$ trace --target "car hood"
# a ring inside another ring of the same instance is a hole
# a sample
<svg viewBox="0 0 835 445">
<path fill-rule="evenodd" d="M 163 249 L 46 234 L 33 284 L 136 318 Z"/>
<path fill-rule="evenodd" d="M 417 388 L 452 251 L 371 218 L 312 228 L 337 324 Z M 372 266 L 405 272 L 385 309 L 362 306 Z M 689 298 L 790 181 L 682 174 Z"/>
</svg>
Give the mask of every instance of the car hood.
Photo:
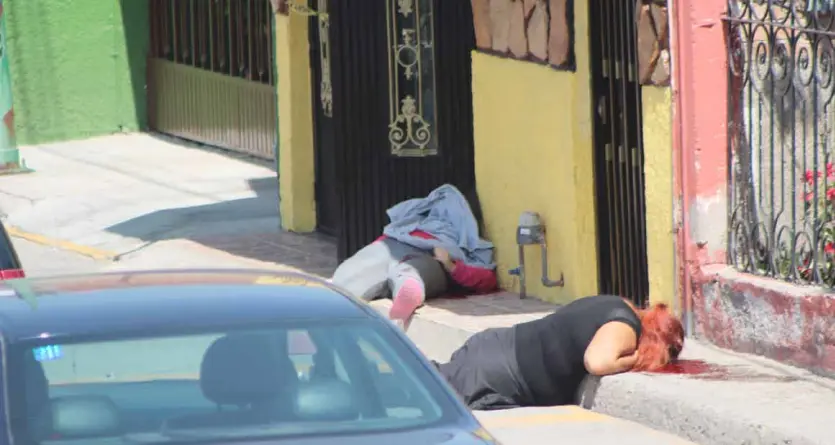
<svg viewBox="0 0 835 445">
<path fill-rule="evenodd" d="M 314 445 L 439 445 L 491 445 L 495 443 L 486 436 L 477 434 L 472 431 L 460 428 L 438 428 L 426 430 L 415 430 L 387 433 L 362 434 L 350 435 L 332 435 L 302 438 L 297 436 L 293 437 L 270 439 L 255 441 L 247 440 L 246 445 L 271 445 L 275 444 Z M 223 442 L 224 445 L 235 445 L 243 442 L 235 441 Z"/>
</svg>

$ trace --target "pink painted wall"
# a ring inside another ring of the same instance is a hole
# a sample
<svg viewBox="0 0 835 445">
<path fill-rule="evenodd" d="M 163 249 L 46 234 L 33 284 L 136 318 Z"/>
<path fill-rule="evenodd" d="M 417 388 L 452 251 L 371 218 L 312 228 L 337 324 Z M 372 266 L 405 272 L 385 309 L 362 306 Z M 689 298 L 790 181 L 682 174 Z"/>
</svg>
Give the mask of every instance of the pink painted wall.
<svg viewBox="0 0 835 445">
<path fill-rule="evenodd" d="M 701 0 L 692 2 L 676 2 L 674 28 L 674 121 L 675 191 L 677 199 L 677 249 L 680 290 L 683 297 L 688 334 L 701 336 L 719 346 L 742 352 L 759 354 L 835 378 L 835 299 L 830 291 L 818 288 L 799 286 L 779 280 L 745 274 L 725 266 L 728 225 L 728 143 L 727 122 L 729 105 L 728 98 L 728 63 L 725 28 L 722 18 L 726 11 L 726 0 Z"/>
<path fill-rule="evenodd" d="M 674 95 L 675 107 L 674 130 L 675 182 L 677 201 L 677 241 L 681 294 L 685 299 L 685 308 L 689 313 L 693 281 L 698 279 L 701 265 L 725 261 L 727 238 L 727 99 L 728 67 L 723 19 L 727 6 L 726 0 L 700 0 L 693 2 L 675 2 L 673 34 L 674 42 Z"/>
</svg>

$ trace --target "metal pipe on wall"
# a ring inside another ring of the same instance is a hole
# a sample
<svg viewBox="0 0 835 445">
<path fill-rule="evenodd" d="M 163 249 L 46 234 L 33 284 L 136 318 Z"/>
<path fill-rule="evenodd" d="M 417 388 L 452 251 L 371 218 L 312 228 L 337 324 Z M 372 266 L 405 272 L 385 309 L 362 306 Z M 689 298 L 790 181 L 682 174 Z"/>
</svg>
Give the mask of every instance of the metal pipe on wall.
<svg viewBox="0 0 835 445">
<path fill-rule="evenodd" d="M 677 151 L 678 169 L 674 171 L 678 177 L 680 202 L 679 206 L 680 228 L 676 227 L 676 231 L 680 230 L 680 258 L 682 270 L 680 284 L 683 310 L 682 315 L 686 334 L 690 336 L 694 334 L 694 325 L 692 303 L 692 287 L 690 246 L 691 248 L 690 227 L 686 212 L 691 202 L 691 188 L 689 171 L 691 159 L 689 149 L 691 136 L 685 113 L 692 88 L 688 78 L 689 68 L 691 62 L 689 42 L 689 16 L 681 3 L 674 0 L 667 0 L 670 30 L 671 47 L 675 50 L 671 55 L 672 63 L 671 85 L 673 104 L 673 114 L 674 150 Z"/>
<path fill-rule="evenodd" d="M 526 279 L 527 273 L 525 265 L 525 256 L 524 247 L 527 245 L 539 245 L 541 252 L 541 282 L 544 287 L 560 287 L 564 286 L 564 275 L 562 272 L 559 280 L 551 280 L 549 277 L 548 257 L 547 244 L 545 234 L 545 227 L 537 213 L 528 211 L 521 214 L 519 224 L 517 228 L 517 234 L 518 255 L 519 265 L 515 268 L 509 271 L 510 275 L 518 276 L 520 280 L 520 298 L 524 299 L 527 295 L 526 290 Z"/>
</svg>

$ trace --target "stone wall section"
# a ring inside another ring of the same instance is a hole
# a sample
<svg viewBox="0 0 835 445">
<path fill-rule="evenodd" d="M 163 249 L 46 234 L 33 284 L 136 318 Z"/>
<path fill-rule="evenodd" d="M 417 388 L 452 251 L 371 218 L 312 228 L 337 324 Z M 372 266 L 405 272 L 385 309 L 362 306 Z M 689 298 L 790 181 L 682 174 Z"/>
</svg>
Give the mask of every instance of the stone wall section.
<svg viewBox="0 0 835 445">
<path fill-rule="evenodd" d="M 571 27 L 567 15 L 570 0 L 471 0 L 476 38 L 476 45 L 479 50 L 522 60 L 530 60 L 551 65 L 555 67 L 565 67 L 572 62 L 572 50 Z"/>
<path fill-rule="evenodd" d="M 669 18 L 667 7 L 656 1 L 639 0 L 638 9 L 638 47 L 639 77 L 641 85 L 669 86 L 671 73 L 670 64 Z"/>
<path fill-rule="evenodd" d="M 288 15 L 289 11 L 287 0 L 270 0 L 274 13 L 284 15 Z"/>
</svg>

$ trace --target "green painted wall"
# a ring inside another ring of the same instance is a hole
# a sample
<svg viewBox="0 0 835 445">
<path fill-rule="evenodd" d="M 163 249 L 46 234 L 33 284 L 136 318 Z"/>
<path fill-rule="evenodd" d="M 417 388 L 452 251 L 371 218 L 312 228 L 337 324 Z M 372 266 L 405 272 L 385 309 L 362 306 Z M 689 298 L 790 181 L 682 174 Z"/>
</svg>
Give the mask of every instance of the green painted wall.
<svg viewBox="0 0 835 445">
<path fill-rule="evenodd" d="M 8 43 L 11 67 L 18 143 L 24 145 L 83 138 L 112 133 L 144 129 L 146 124 L 145 63 L 149 37 L 147 0 L 3 0 L 7 11 Z"/>
</svg>

